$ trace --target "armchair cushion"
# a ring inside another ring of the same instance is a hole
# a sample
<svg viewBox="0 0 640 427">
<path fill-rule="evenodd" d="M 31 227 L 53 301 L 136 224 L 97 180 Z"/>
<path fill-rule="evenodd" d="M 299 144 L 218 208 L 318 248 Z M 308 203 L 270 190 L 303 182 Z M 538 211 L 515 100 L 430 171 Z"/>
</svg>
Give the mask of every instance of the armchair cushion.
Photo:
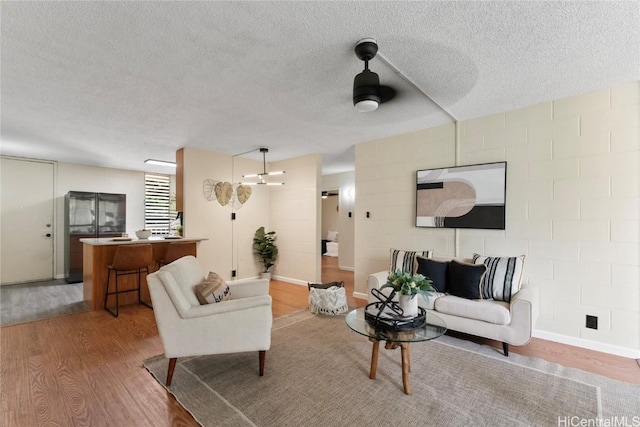
<svg viewBox="0 0 640 427">
<path fill-rule="evenodd" d="M 170 274 L 190 305 L 199 305 L 200 303 L 196 297 L 195 286 L 203 281 L 205 278 L 200 267 L 200 264 L 194 256 L 187 256 L 160 268 L 159 272 L 166 272 Z"/>
<path fill-rule="evenodd" d="M 180 317 L 184 318 L 192 306 L 193 306 L 182 291 L 179 285 L 174 278 L 172 274 L 166 271 L 159 270 L 156 274 L 174 306 Z"/>
<path fill-rule="evenodd" d="M 214 272 L 210 272 L 206 280 L 196 286 L 195 291 L 197 298 L 202 305 L 224 301 L 231 299 L 231 295 L 229 286 L 221 276 Z"/>
</svg>

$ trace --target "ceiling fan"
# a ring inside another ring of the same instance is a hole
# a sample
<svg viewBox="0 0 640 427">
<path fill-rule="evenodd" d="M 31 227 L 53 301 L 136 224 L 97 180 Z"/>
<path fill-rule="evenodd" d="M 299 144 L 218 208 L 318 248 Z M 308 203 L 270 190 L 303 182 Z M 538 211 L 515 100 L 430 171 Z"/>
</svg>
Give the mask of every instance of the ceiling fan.
<svg viewBox="0 0 640 427">
<path fill-rule="evenodd" d="M 353 102 L 357 111 L 362 112 L 368 112 L 376 110 L 380 104 L 391 100 L 395 95 L 395 90 L 391 87 L 380 85 L 379 76 L 370 70 L 368 65 L 369 61 L 375 57 L 378 50 L 377 42 L 372 38 L 365 38 L 358 41 L 354 49 L 357 57 L 365 63 L 365 67 L 363 71 L 355 76 L 353 87 Z"/>
</svg>

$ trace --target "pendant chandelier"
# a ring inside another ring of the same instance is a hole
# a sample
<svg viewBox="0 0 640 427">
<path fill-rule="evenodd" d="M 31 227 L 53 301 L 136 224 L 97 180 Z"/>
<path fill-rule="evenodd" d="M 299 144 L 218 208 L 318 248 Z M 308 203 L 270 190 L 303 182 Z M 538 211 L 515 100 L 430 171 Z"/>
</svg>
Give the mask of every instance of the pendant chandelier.
<svg viewBox="0 0 640 427">
<path fill-rule="evenodd" d="M 263 147 L 258 149 L 263 155 L 263 171 L 255 174 L 249 174 L 241 176 L 244 178 L 250 178 L 257 177 L 259 182 L 242 182 L 239 184 L 246 185 L 284 185 L 284 182 L 267 182 L 265 177 L 269 176 L 280 175 L 285 173 L 285 171 L 278 171 L 266 172 L 266 153 L 268 152 L 268 148 Z"/>
</svg>

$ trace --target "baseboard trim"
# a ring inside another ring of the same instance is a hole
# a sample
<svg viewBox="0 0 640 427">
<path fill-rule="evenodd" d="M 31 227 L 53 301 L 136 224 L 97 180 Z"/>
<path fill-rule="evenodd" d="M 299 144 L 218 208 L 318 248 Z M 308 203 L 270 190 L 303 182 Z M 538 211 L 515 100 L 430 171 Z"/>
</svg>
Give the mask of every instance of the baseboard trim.
<svg viewBox="0 0 640 427">
<path fill-rule="evenodd" d="M 357 292 L 354 291 L 352 294 L 353 297 L 359 299 L 367 300 L 367 294 L 363 293 Z"/>
<path fill-rule="evenodd" d="M 282 276 L 272 276 L 272 279 L 298 285 L 307 286 L 309 282 L 296 279 L 290 278 Z"/>
<path fill-rule="evenodd" d="M 601 343 L 581 338 L 572 337 L 549 332 L 546 331 L 534 330 L 532 334 L 533 337 L 578 347 L 601 352 L 628 358 L 635 359 L 640 359 L 640 350 L 632 349 L 609 344 Z"/>
<path fill-rule="evenodd" d="M 355 268 L 353 267 L 351 267 L 339 265 L 339 269 L 341 270 L 348 271 L 355 271 Z"/>
</svg>

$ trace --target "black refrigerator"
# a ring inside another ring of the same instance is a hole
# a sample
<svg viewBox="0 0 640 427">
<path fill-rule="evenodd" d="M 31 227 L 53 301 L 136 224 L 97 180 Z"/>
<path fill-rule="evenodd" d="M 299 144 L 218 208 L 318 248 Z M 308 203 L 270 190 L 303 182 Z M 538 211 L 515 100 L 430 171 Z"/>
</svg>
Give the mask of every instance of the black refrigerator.
<svg viewBox="0 0 640 427">
<path fill-rule="evenodd" d="M 67 283 L 83 282 L 83 244 L 78 240 L 85 238 L 119 237 L 126 232 L 126 194 L 99 193 L 71 191 L 65 195 L 65 278 Z"/>
</svg>

